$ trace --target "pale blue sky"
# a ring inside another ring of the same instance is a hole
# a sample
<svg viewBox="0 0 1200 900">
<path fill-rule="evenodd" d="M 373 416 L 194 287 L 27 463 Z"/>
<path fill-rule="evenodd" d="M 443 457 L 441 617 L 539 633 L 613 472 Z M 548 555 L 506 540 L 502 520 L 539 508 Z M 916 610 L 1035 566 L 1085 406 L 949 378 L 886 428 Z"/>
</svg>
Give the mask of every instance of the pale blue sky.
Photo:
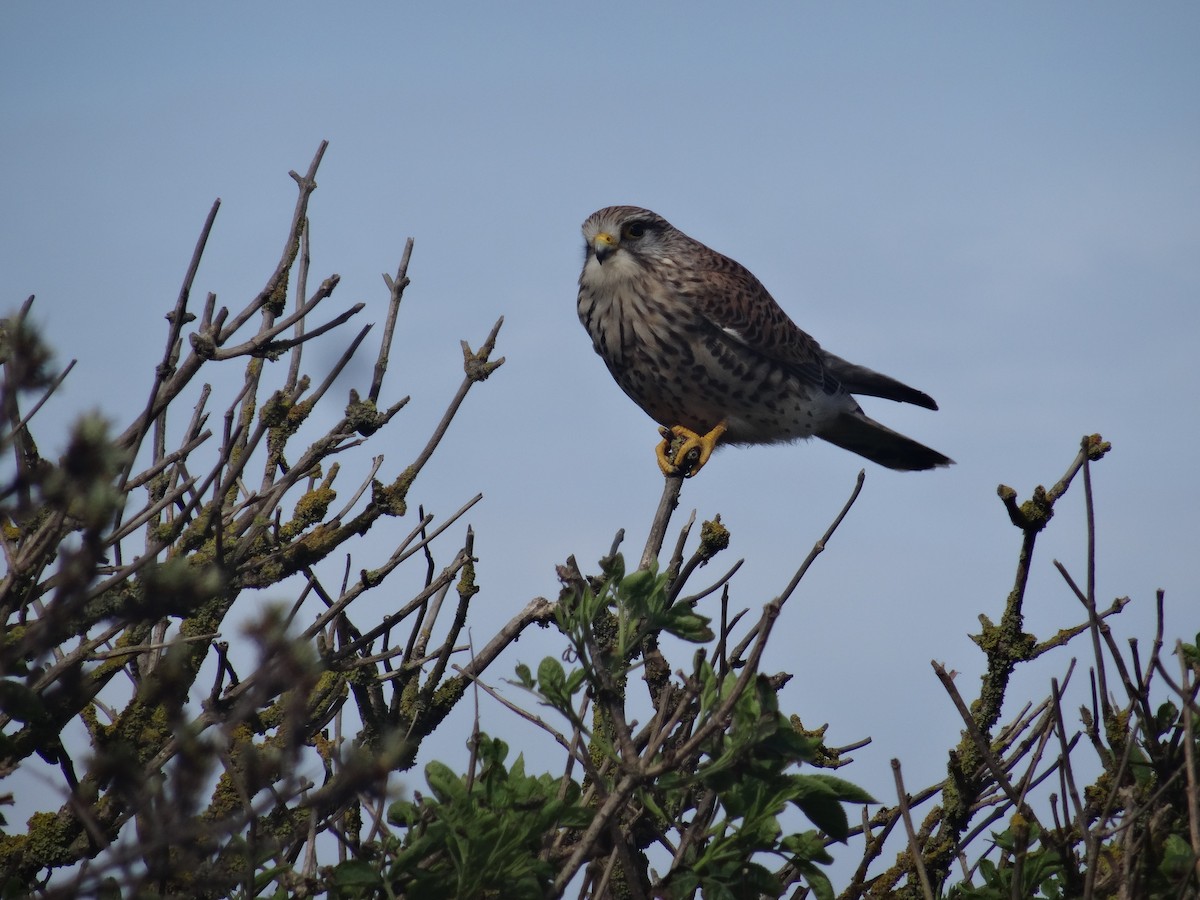
<svg viewBox="0 0 1200 900">
<path fill-rule="evenodd" d="M 1100 431 L 1116 448 L 1096 470 L 1100 597 L 1134 596 L 1121 633 L 1149 637 L 1154 589 L 1167 589 L 1170 636 L 1194 635 L 1200 579 L 1197 396 L 1200 378 L 1200 6 L 1191 3 L 655 5 L 613 4 L 203 4 L 5 4 L 0 10 L 0 266 L 7 310 L 37 293 L 36 313 L 62 357 L 81 360 L 46 424 L 97 403 L 123 424 L 142 406 L 171 305 L 210 202 L 224 201 L 195 289 L 234 306 L 256 292 L 279 254 L 295 194 L 287 169 L 304 170 L 321 138 L 331 141 L 312 206 L 314 278 L 342 274 L 331 308 L 368 301 L 367 321 L 381 321 L 386 295 L 378 273 L 394 269 L 406 236 L 417 241 L 387 388 L 414 399 L 375 447 L 394 476 L 415 454 L 460 377 L 458 339 L 477 344 L 500 313 L 506 366 L 473 396 L 411 498 L 445 514 L 480 489 L 486 498 L 473 514 L 482 587 L 473 637 L 480 642 L 532 596 L 555 591 L 553 565 L 571 554 L 594 561 L 622 526 L 636 555 L 660 492 L 652 423 L 614 386 L 574 315 L 582 220 L 600 205 L 645 205 L 754 271 L 796 321 L 835 353 L 903 379 L 937 398 L 939 413 L 868 401 L 868 413 L 957 459 L 953 470 L 903 475 L 869 466 L 864 497 L 785 612 L 771 666 L 798 673 L 783 704 L 843 744 L 869 731 L 877 741 L 844 775 L 890 797 L 889 757 L 900 756 L 911 788 L 937 777 L 960 726 L 927 664 L 936 656 L 973 688 L 981 659 L 965 636 L 981 611 L 996 616 L 1010 586 L 1018 539 L 993 492 L 1001 481 L 1027 493 L 1063 473 L 1083 432 Z M 755 608 L 778 592 L 849 492 L 862 460 L 825 444 L 723 451 L 684 491 L 682 512 L 721 513 L 746 564 L 734 584 L 734 602 Z M 1028 623 L 1042 636 L 1081 617 L 1050 563 L 1053 557 L 1082 572 L 1081 496 L 1073 493 L 1049 530 L 1035 571 Z M 522 642 L 491 676 L 561 648 L 542 635 Z M 1066 654 L 1020 683 L 1037 697 L 1066 666 Z M 503 733 L 512 716 L 485 704 L 483 728 Z M 393 534 L 377 534 L 361 564 L 386 552 Z"/>
</svg>

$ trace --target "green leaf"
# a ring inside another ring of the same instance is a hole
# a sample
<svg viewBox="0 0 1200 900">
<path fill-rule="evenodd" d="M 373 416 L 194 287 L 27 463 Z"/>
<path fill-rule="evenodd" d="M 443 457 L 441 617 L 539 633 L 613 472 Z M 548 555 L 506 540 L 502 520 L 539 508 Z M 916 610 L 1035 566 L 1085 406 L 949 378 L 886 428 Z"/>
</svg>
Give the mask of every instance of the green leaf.
<svg viewBox="0 0 1200 900">
<path fill-rule="evenodd" d="M 461 779 L 445 764 L 437 761 L 432 761 L 426 765 L 425 773 L 427 782 L 437 799 L 442 803 L 447 804 L 457 800 L 465 800 L 467 796 L 466 788 Z"/>
<path fill-rule="evenodd" d="M 342 888 L 353 887 L 371 887 L 381 884 L 381 875 L 376 866 L 364 860 L 356 859 L 349 859 L 335 866 L 332 872 L 334 885 Z"/>
<path fill-rule="evenodd" d="M 1159 868 L 1163 875 L 1173 881 L 1186 877 L 1192 869 L 1194 862 L 1194 856 L 1191 846 L 1178 834 L 1169 834 L 1166 839 L 1163 848 L 1163 858 Z"/>
<path fill-rule="evenodd" d="M 1137 744 L 1133 744 L 1130 748 L 1129 757 L 1130 770 L 1139 785 L 1145 787 L 1150 785 L 1156 777 L 1155 770 L 1147 756 Z"/>
<path fill-rule="evenodd" d="M 559 661 L 553 657 L 547 656 L 540 662 L 538 670 L 538 684 L 543 694 L 549 699 L 553 701 L 566 696 L 565 688 L 566 678 L 563 667 Z"/>
<path fill-rule="evenodd" d="M 791 853 L 798 860 L 826 864 L 831 864 L 834 860 L 827 850 L 824 841 L 816 831 L 810 830 L 804 832 L 786 835 L 781 842 L 781 848 Z"/>
<path fill-rule="evenodd" d="M 594 811 L 588 808 L 572 805 L 561 810 L 556 820 L 560 826 L 566 828 L 576 828 L 583 829 L 590 825 L 594 816 Z"/>
<path fill-rule="evenodd" d="M 701 706 L 701 717 L 708 715 L 719 703 L 720 682 L 710 662 L 704 661 L 698 674 L 701 686 L 700 696 Z"/>
<path fill-rule="evenodd" d="M 644 609 L 650 595 L 654 590 L 657 578 L 654 570 L 650 569 L 640 569 L 621 580 L 618 589 L 618 596 L 635 608 Z"/>
<path fill-rule="evenodd" d="M 515 668 L 515 673 L 517 677 L 517 684 L 527 689 L 532 689 L 535 685 L 530 668 L 525 663 L 519 663 Z"/>
<path fill-rule="evenodd" d="M 804 775 L 793 777 L 793 801 L 802 812 L 819 828 L 832 838 L 839 841 L 844 841 L 848 834 L 849 828 L 847 816 L 838 799 L 838 794 L 834 787 L 826 783 L 823 776 Z"/>
<path fill-rule="evenodd" d="M 525 762 L 523 753 L 520 753 L 509 770 L 509 775 L 516 783 L 533 782 L 536 780 L 525 776 Z M 505 757 L 509 748 L 505 744 Z"/>
<path fill-rule="evenodd" d="M 668 897 L 693 897 L 699 888 L 701 883 L 699 875 L 692 867 L 680 866 L 670 872 L 663 886 L 669 890 Z"/>
<path fill-rule="evenodd" d="M 841 804 L 836 801 L 823 798 L 813 798 L 796 804 L 814 824 L 833 839 L 842 842 L 846 840 L 849 830 L 848 818 Z"/>
<path fill-rule="evenodd" d="M 566 682 L 566 691 L 568 695 L 573 696 L 584 686 L 586 679 L 586 672 L 582 669 L 573 669 L 568 676 Z"/>
<path fill-rule="evenodd" d="M 1180 711 L 1178 707 L 1172 702 L 1168 700 L 1160 705 L 1156 712 L 1154 724 L 1157 736 L 1160 736 L 1172 728 L 1178 720 Z"/>
<path fill-rule="evenodd" d="M 612 581 L 618 582 L 625 576 L 625 563 L 623 555 L 619 553 L 609 559 L 603 569 L 605 576 Z"/>
<path fill-rule="evenodd" d="M 844 802 L 863 803 L 873 803 L 877 802 L 872 796 L 860 787 L 839 777 L 826 774 L 814 774 L 801 777 L 821 782 L 831 789 L 833 797 Z"/>
<path fill-rule="evenodd" d="M 1194 666 L 1200 663 L 1200 633 L 1197 633 L 1194 644 L 1188 644 L 1181 641 L 1181 647 L 1183 658 L 1189 666 Z"/>
<path fill-rule="evenodd" d="M 498 738 L 490 738 L 485 734 L 480 733 L 478 744 L 479 759 L 487 766 L 500 766 L 507 757 L 509 747 L 504 741 Z"/>
<path fill-rule="evenodd" d="M 835 894 L 832 884 L 824 872 L 810 863 L 796 863 L 796 868 L 803 876 L 806 883 L 810 888 L 817 900 L 834 900 Z"/>
<path fill-rule="evenodd" d="M 751 896 L 761 896 L 776 897 L 782 893 L 782 887 L 776 877 L 765 867 L 757 863 L 750 862 L 744 868 L 741 874 L 740 887 L 746 887 L 752 892 Z M 745 896 L 740 889 L 738 894 Z"/>
<path fill-rule="evenodd" d="M 419 807 L 410 801 L 398 800 L 389 805 L 387 812 L 387 818 L 390 824 L 405 827 L 412 827 L 419 820 Z"/>
<path fill-rule="evenodd" d="M 669 633 L 683 640 L 694 643 L 704 643 L 713 640 L 715 636 L 709 625 L 711 619 L 696 613 L 686 606 L 675 606 L 667 614 L 663 628 Z"/>
</svg>

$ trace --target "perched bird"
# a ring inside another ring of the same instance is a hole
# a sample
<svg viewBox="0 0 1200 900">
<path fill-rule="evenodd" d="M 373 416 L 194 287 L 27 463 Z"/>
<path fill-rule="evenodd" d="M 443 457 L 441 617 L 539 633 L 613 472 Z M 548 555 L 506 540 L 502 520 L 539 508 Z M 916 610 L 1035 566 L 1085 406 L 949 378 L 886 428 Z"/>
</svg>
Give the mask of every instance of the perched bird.
<svg viewBox="0 0 1200 900">
<path fill-rule="evenodd" d="M 812 337 L 797 327 L 754 275 L 738 263 L 684 234 L 655 212 L 631 206 L 613 206 L 596 211 L 584 222 L 585 258 L 579 281 L 578 316 L 617 383 L 662 429 L 664 439 L 656 451 L 663 473 L 694 475 L 706 463 L 718 442 L 737 444 L 779 443 L 816 436 L 894 470 L 924 470 L 953 463 L 948 457 L 868 418 L 852 395 L 869 395 L 937 410 L 933 398 L 894 379 L 846 361 L 822 349 Z M 673 439 L 683 440 L 672 455 Z"/>
</svg>

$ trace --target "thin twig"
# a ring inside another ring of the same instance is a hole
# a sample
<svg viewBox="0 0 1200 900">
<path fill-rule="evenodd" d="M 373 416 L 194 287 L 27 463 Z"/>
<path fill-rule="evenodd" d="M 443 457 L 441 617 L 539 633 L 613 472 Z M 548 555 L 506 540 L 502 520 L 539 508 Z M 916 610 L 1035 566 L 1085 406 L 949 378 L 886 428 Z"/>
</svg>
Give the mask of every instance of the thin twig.
<svg viewBox="0 0 1200 900">
<path fill-rule="evenodd" d="M 196 244 L 173 311 L 167 316 L 169 323 L 168 335 L 162 362 L 156 370 L 155 378 L 143 413 L 131 428 L 133 435 L 128 431 L 116 443 L 137 450 L 152 422 L 157 416 L 156 407 L 160 399 L 160 391 L 166 379 L 175 373 L 174 358 L 182 330 L 187 321 L 186 307 L 197 271 L 221 203 L 219 198 L 214 201 L 207 216 Z M 135 453 L 131 453 L 117 488 L 123 489 L 134 463 Z"/>
<path fill-rule="evenodd" d="M 72 359 L 44 391 L 42 395 L 33 406 L 11 429 L 13 433 L 26 429 L 32 419 L 63 382 L 77 363 L 77 359 Z"/>
<path fill-rule="evenodd" d="M 388 362 L 399 309 L 404 291 L 410 282 L 407 273 L 414 245 L 414 240 L 410 236 L 406 242 L 396 276 L 391 278 L 385 274 L 384 279 L 389 291 L 389 307 L 381 341 L 380 349 L 373 372 L 371 385 L 368 394 L 368 398 L 372 404 L 377 403 Z"/>
<path fill-rule="evenodd" d="M 300 246 L 297 264 L 296 281 L 294 293 L 296 308 L 303 306 L 307 291 L 307 282 L 310 264 L 310 236 L 311 224 L 306 216 L 303 224 L 300 237 Z M 289 368 L 283 391 L 289 394 L 293 392 L 299 382 L 303 345 L 299 339 L 304 335 L 305 323 L 304 316 L 296 319 L 293 332 L 297 341 L 292 352 L 289 356 Z"/>
<path fill-rule="evenodd" d="M 893 758 L 891 762 L 897 794 L 899 807 L 908 838 L 911 857 L 919 878 L 922 892 L 925 900 L 934 900 L 934 894 L 925 868 L 923 856 L 909 810 L 908 801 L 903 782 L 900 763 L 898 759 Z"/>
<path fill-rule="evenodd" d="M 671 516 L 677 505 L 683 481 L 684 475 L 666 475 L 664 479 L 664 489 L 656 511 L 639 565 L 639 569 L 647 569 L 658 557 Z"/>
<path fill-rule="evenodd" d="M 783 592 L 773 603 L 781 607 L 794 591 L 815 560 L 825 550 L 829 540 L 845 518 L 861 492 L 865 481 L 865 470 L 860 470 L 851 494 L 841 510 L 819 540 L 815 543 L 807 556 Z M 739 660 L 752 640 L 759 638 L 763 620 L 759 621 L 735 648 L 730 658 L 732 662 Z"/>
<path fill-rule="evenodd" d="M 489 363 L 490 354 L 494 349 L 497 336 L 504 320 L 501 316 L 492 328 L 478 352 L 472 353 L 468 345 L 463 340 L 464 364 L 466 376 L 426 445 L 405 472 L 414 477 L 428 461 L 446 433 L 450 424 L 473 384 L 484 379 L 496 368 L 503 364 L 506 358 L 502 357 Z"/>
</svg>

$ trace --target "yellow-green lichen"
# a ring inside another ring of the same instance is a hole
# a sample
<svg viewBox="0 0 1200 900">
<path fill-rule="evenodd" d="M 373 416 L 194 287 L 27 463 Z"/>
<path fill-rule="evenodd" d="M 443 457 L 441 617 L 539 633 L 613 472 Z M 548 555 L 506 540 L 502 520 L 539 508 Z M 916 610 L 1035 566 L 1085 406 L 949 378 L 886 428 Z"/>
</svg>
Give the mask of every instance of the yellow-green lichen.
<svg viewBox="0 0 1200 900">
<path fill-rule="evenodd" d="M 280 538 L 285 542 L 289 542 L 311 525 L 321 521 L 328 511 L 329 507 L 336 498 L 337 492 L 325 485 L 310 490 L 300 497 L 295 506 L 292 519 L 283 525 L 280 531 Z"/>
<path fill-rule="evenodd" d="M 706 561 L 727 548 L 730 540 L 730 534 L 727 528 L 721 523 L 719 514 L 713 520 L 702 522 L 700 537 L 700 545 L 698 549 L 698 553 L 702 560 Z"/>
<path fill-rule="evenodd" d="M 400 517 L 404 516 L 407 510 L 406 499 L 407 493 L 416 477 L 417 471 L 414 467 L 410 466 L 403 471 L 392 484 L 386 486 L 377 480 L 372 481 L 372 503 L 385 515 Z"/>
</svg>

